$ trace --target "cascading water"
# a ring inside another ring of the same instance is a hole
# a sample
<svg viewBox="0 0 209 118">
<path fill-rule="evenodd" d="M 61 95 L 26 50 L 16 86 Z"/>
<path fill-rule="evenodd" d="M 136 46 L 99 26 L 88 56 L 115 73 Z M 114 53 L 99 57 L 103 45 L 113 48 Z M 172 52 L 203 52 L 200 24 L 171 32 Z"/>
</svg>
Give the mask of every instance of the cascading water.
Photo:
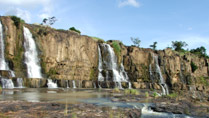
<svg viewBox="0 0 209 118">
<path fill-rule="evenodd" d="M 9 70 L 8 66 L 5 61 L 4 53 L 5 45 L 4 47 L 3 33 L 3 27 L 0 21 L 0 70 Z"/>
<path fill-rule="evenodd" d="M 17 87 L 19 88 L 23 88 L 23 79 L 21 78 L 17 78 Z"/>
<path fill-rule="evenodd" d="M 48 82 L 47 83 L 48 88 L 57 88 L 57 83 L 52 81 L 52 79 L 47 79 Z"/>
<path fill-rule="evenodd" d="M 104 50 L 107 54 L 109 56 L 105 57 L 102 57 L 101 52 L 101 50 L 99 46 L 98 45 L 99 60 L 98 71 L 99 69 L 98 80 L 99 81 L 105 81 L 104 78 L 105 78 L 107 82 L 111 77 L 110 76 L 109 70 L 113 71 L 112 72 L 112 78 L 118 88 L 122 88 L 121 83 L 122 82 L 128 82 L 129 79 L 126 72 L 125 71 L 122 62 L 120 66 L 117 65 L 117 58 L 112 47 L 108 44 L 102 43 L 104 44 L 100 44 Z M 106 70 L 106 79 L 104 76 L 103 78 L 102 71 L 105 70 Z M 104 65 L 106 66 L 103 66 Z"/>
<path fill-rule="evenodd" d="M 65 88 L 69 88 L 69 84 L 67 79 L 66 81 L 67 87 Z"/>
<path fill-rule="evenodd" d="M 42 78 L 41 71 L 40 63 L 39 62 L 38 55 L 35 42 L 33 38 L 31 33 L 28 28 L 24 27 L 23 26 L 24 32 L 24 37 L 25 39 L 24 43 L 25 53 L 24 52 L 25 59 L 25 63 L 27 67 L 27 72 L 28 78 Z"/>
<path fill-rule="evenodd" d="M 1 23 L 1 20 L 0 22 L 0 70 L 6 70 L 10 71 L 10 75 L 11 77 L 15 77 L 15 76 L 14 72 L 10 70 L 8 64 L 6 63 L 4 53 L 5 47 L 3 37 L 4 39 L 3 34 L 3 27 Z"/>
<path fill-rule="evenodd" d="M 74 80 L 72 81 L 73 87 L 74 88 L 76 88 L 76 85 Z"/>
<path fill-rule="evenodd" d="M 160 81 L 159 83 L 162 89 L 163 93 L 161 94 L 165 95 L 168 95 L 169 93 L 167 85 L 165 82 L 161 72 L 161 70 L 159 66 L 158 60 L 158 56 L 153 55 L 155 61 L 156 67 L 156 71 L 159 75 Z"/>
<path fill-rule="evenodd" d="M 14 88 L 14 85 L 11 79 L 9 79 L 1 78 L 2 89 L 3 88 Z"/>
</svg>

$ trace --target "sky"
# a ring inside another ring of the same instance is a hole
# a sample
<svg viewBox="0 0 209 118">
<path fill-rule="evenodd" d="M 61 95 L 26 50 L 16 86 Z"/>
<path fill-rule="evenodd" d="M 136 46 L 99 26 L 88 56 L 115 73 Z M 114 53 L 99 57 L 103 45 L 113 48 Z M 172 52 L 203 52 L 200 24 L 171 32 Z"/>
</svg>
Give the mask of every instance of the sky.
<svg viewBox="0 0 209 118">
<path fill-rule="evenodd" d="M 193 49 L 202 46 L 206 47 L 208 55 L 209 53 L 209 0 L 0 0 L 0 15 L 15 15 L 20 17 L 28 23 L 41 23 L 44 18 L 55 16 L 58 19 L 52 27 L 59 29 L 64 29 L 68 30 L 70 27 L 74 27 L 80 30 L 83 35 L 93 36 L 101 38 L 105 40 L 121 40 L 126 45 L 134 45 L 130 39 L 131 37 L 140 39 L 141 43 L 140 47 L 147 48 L 154 42 L 158 42 L 157 49 L 163 49 L 172 45 L 171 41 L 184 41 L 189 45 L 184 49 Z"/>
</svg>

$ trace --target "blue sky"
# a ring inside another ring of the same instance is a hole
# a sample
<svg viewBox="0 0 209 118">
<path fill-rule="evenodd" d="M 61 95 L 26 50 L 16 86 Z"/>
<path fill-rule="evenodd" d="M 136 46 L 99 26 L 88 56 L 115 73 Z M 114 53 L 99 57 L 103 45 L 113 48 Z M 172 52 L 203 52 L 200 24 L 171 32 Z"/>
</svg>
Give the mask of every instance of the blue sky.
<svg viewBox="0 0 209 118">
<path fill-rule="evenodd" d="M 16 15 L 22 18 L 29 23 L 41 23 L 43 18 L 51 16 L 55 16 L 58 20 L 52 27 L 59 29 L 68 29 L 73 26 L 80 30 L 83 35 L 95 36 L 107 40 L 113 39 L 116 40 L 120 40 L 126 45 L 133 45 L 129 37 L 136 37 L 140 38 L 141 42 L 141 47 L 148 48 L 154 41 L 158 41 L 157 48 L 162 49 L 171 46 L 171 41 L 184 41 L 190 45 L 186 48 L 196 48 L 204 45 L 207 49 L 207 53 L 209 54 L 209 0 L 139 0 L 26 0 L 0 0 L 0 15 Z"/>
</svg>

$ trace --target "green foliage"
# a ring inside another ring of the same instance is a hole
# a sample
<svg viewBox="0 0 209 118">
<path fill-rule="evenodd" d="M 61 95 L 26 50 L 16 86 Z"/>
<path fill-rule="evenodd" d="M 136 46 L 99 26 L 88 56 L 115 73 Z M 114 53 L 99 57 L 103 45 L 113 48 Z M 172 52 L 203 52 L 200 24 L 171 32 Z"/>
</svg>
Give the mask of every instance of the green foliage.
<svg viewBox="0 0 209 118">
<path fill-rule="evenodd" d="M 124 91 L 127 96 L 129 94 L 134 95 L 139 95 L 139 92 L 135 89 L 127 89 Z"/>
<path fill-rule="evenodd" d="M 96 37 L 91 37 L 91 38 L 100 43 L 104 43 L 105 41 L 103 39 Z"/>
<path fill-rule="evenodd" d="M 113 93 L 120 93 L 120 89 L 118 88 L 114 88 L 113 91 Z"/>
<path fill-rule="evenodd" d="M 56 69 L 52 68 L 51 68 L 47 74 L 49 76 L 57 74 L 57 73 Z"/>
<path fill-rule="evenodd" d="M 119 42 L 115 41 L 113 41 L 112 45 L 117 56 L 118 57 L 120 57 L 121 49 L 120 44 L 119 46 Z"/>
<path fill-rule="evenodd" d="M 173 93 L 166 96 L 169 96 L 167 97 L 174 98 L 175 98 L 179 95 L 177 93 Z"/>
<path fill-rule="evenodd" d="M 16 27 L 19 28 L 21 23 L 22 23 L 26 22 L 20 18 L 16 16 L 11 16 L 11 18 L 13 21 Z"/>
<path fill-rule="evenodd" d="M 69 28 L 70 31 L 72 31 L 76 32 L 80 34 L 81 32 L 77 29 L 74 27 Z"/>
<path fill-rule="evenodd" d="M 172 47 L 173 47 L 175 51 L 183 51 L 184 50 L 183 47 L 185 47 L 189 45 L 185 42 L 181 41 L 172 41 Z"/>
<path fill-rule="evenodd" d="M 205 77 L 200 77 L 199 80 L 200 78 L 200 83 L 206 85 L 204 86 L 209 86 L 209 82 L 207 81 Z"/>
<path fill-rule="evenodd" d="M 145 92 L 145 97 L 148 98 L 149 97 L 149 93 L 147 92 Z"/>
<path fill-rule="evenodd" d="M 153 95 L 154 99 L 155 98 L 158 96 L 157 92 L 154 92 Z"/>
<path fill-rule="evenodd" d="M 156 50 L 157 45 L 156 47 L 157 43 L 157 42 L 154 42 L 152 46 L 151 44 L 150 47 L 154 50 Z"/>
<path fill-rule="evenodd" d="M 191 65 L 192 72 L 194 73 L 198 68 L 194 62 L 192 60 L 190 65 Z"/>
<path fill-rule="evenodd" d="M 194 54 L 200 56 L 198 57 L 202 57 L 209 58 L 209 57 L 206 52 L 206 48 L 202 46 L 201 47 L 194 49 L 190 50 L 190 52 Z"/>
<path fill-rule="evenodd" d="M 141 40 L 138 39 L 140 38 L 135 38 L 131 37 L 131 40 L 135 46 L 140 47 Z"/>
</svg>

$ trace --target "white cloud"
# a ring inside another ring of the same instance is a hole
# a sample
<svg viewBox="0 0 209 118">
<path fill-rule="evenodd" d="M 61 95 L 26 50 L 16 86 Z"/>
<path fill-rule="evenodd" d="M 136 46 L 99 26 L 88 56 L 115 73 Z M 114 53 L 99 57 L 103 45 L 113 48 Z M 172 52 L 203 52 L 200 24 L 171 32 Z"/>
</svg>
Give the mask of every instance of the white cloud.
<svg viewBox="0 0 209 118">
<path fill-rule="evenodd" d="M 138 2 L 136 1 L 138 0 L 120 0 L 118 6 L 121 7 L 127 6 L 140 7 L 142 5 Z"/>
<path fill-rule="evenodd" d="M 14 15 L 19 17 L 23 19 L 27 22 L 30 22 L 31 20 L 31 15 L 29 11 L 20 9 L 18 8 L 9 8 L 5 13 L 6 16 L 10 16 Z"/>
<path fill-rule="evenodd" d="M 0 0 L 0 9 L 3 14 L 4 12 L 4 15 L 15 15 L 22 18 L 23 19 L 27 22 L 31 22 L 31 19 L 38 16 L 39 18 L 43 19 L 43 17 L 47 16 L 48 18 L 53 11 L 53 6 L 54 0 Z M 32 11 L 38 13 L 38 15 L 31 15 L 32 13 Z"/>
</svg>

